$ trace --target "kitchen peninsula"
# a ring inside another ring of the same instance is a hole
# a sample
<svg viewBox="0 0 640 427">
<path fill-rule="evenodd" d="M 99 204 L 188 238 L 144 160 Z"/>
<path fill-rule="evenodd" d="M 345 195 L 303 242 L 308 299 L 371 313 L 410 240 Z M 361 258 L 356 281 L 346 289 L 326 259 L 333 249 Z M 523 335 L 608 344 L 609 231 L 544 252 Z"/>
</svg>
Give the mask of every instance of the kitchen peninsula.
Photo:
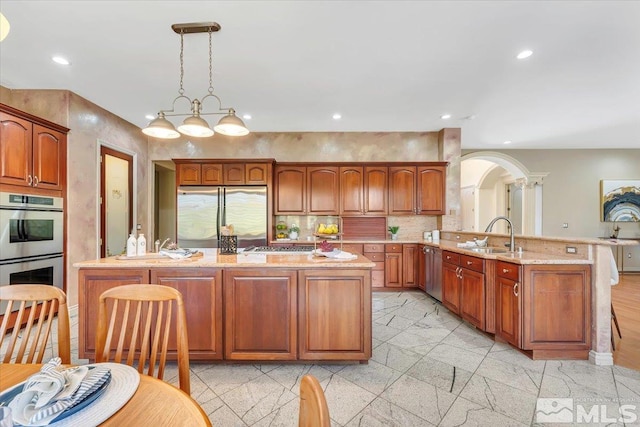
<svg viewBox="0 0 640 427">
<path fill-rule="evenodd" d="M 376 265 L 360 254 L 353 260 L 339 260 L 305 254 L 252 254 L 221 255 L 214 249 L 203 249 L 203 256 L 183 259 L 147 259 L 119 260 L 113 257 L 75 263 L 74 267 L 79 268 L 79 358 L 95 359 L 95 331 L 99 295 L 107 289 L 124 284 L 149 283 L 175 287 L 182 293 L 187 311 L 190 360 L 279 361 L 293 360 L 314 361 L 353 361 L 366 362 L 372 355 L 371 269 Z"/>
</svg>

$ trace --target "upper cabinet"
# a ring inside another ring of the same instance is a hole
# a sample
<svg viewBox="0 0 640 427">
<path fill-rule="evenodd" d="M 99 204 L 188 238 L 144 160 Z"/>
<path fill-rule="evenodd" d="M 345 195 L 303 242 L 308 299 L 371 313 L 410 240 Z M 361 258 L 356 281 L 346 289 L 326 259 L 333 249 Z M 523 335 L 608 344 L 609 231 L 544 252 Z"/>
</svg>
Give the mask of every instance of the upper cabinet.
<svg viewBox="0 0 640 427">
<path fill-rule="evenodd" d="M 339 171 L 340 175 L 340 215 L 346 216 L 353 215 L 387 215 L 387 199 L 388 185 L 387 178 L 388 168 L 385 166 L 355 166 L 341 166 Z"/>
<path fill-rule="evenodd" d="M 337 215 L 339 211 L 339 166 L 317 166 L 277 165 L 275 169 L 275 201 L 274 206 L 276 215 L 304 215 L 308 214 L 319 215 Z"/>
<path fill-rule="evenodd" d="M 425 215 L 441 215 L 445 213 L 446 169 L 445 165 L 423 166 L 395 166 L 389 167 L 389 214 L 396 215 L 408 215 L 412 214 Z"/>
<path fill-rule="evenodd" d="M 239 162 L 234 159 L 233 163 L 217 160 L 206 160 L 200 161 L 173 159 L 176 164 L 176 175 L 177 185 L 205 185 L 209 186 L 222 185 L 266 185 L 270 183 L 271 179 L 271 171 L 273 160 L 266 160 L 263 162 L 255 161 L 251 163 Z"/>
<path fill-rule="evenodd" d="M 68 129 L 0 104 L 0 183 L 49 190 L 61 191 L 65 186 L 66 166 L 66 141 Z"/>
<path fill-rule="evenodd" d="M 446 162 L 415 162 L 406 164 L 394 163 L 383 164 L 377 163 L 346 163 L 328 164 L 314 163 L 306 165 L 287 163 L 277 164 L 275 168 L 275 192 L 274 215 L 339 215 L 343 216 L 430 215 L 444 215 L 445 207 L 446 179 Z"/>
</svg>

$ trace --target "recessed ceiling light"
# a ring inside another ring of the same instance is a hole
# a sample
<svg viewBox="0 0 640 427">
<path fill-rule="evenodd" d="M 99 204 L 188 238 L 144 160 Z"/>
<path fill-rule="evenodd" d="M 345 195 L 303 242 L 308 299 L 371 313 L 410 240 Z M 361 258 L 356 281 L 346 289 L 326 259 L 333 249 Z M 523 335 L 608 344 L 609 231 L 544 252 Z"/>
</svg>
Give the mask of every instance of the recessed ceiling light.
<svg viewBox="0 0 640 427">
<path fill-rule="evenodd" d="M 156 117 L 156 116 L 151 114 L 147 114 L 145 117 L 146 119 L 151 120 L 155 119 Z"/>
<path fill-rule="evenodd" d="M 334 113 L 332 117 L 335 120 L 340 120 L 342 118 L 341 114 L 337 113 Z"/>
<path fill-rule="evenodd" d="M 252 119 L 252 116 L 249 114 L 245 114 L 244 113 L 243 118 L 248 120 Z"/>
<path fill-rule="evenodd" d="M 525 51 L 521 51 L 517 56 L 518 59 L 523 59 L 527 58 L 531 56 L 533 52 L 530 50 L 523 50 Z"/>
<path fill-rule="evenodd" d="M 442 116 L 441 114 L 441 119 L 447 119 L 451 118 L 451 115 L 449 114 L 443 114 Z"/>
<path fill-rule="evenodd" d="M 510 140 L 506 140 L 508 141 L 504 141 L 503 144 L 507 145 L 505 144 L 510 144 L 513 142 Z"/>
<path fill-rule="evenodd" d="M 59 56 L 55 56 L 51 58 L 53 61 L 61 65 L 70 65 L 70 63 L 66 58 Z"/>
</svg>

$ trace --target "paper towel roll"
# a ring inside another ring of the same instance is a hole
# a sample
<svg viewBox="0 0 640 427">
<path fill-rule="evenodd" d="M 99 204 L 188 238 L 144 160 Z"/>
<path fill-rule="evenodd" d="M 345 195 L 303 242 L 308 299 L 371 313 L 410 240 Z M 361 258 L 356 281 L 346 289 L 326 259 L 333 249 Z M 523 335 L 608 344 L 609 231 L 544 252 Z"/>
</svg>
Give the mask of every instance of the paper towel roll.
<svg viewBox="0 0 640 427">
<path fill-rule="evenodd" d="M 433 242 L 435 243 L 439 243 L 440 237 L 440 231 L 438 230 L 433 230 L 432 233 Z"/>
</svg>

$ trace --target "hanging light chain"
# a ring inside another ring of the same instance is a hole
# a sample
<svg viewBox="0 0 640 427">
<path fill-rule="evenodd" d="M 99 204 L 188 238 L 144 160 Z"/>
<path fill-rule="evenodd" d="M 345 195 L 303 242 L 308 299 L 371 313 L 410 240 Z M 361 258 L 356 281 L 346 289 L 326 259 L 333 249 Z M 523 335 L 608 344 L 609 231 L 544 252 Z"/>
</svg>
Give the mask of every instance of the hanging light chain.
<svg viewBox="0 0 640 427">
<path fill-rule="evenodd" d="M 209 89 L 208 87 L 209 94 L 213 94 L 212 75 L 212 30 L 210 26 L 208 33 L 209 37 Z"/>
<path fill-rule="evenodd" d="M 183 59 L 184 43 L 184 30 L 181 30 L 180 33 L 180 84 L 179 93 L 180 95 L 184 95 L 183 81 L 184 73 Z"/>
</svg>

